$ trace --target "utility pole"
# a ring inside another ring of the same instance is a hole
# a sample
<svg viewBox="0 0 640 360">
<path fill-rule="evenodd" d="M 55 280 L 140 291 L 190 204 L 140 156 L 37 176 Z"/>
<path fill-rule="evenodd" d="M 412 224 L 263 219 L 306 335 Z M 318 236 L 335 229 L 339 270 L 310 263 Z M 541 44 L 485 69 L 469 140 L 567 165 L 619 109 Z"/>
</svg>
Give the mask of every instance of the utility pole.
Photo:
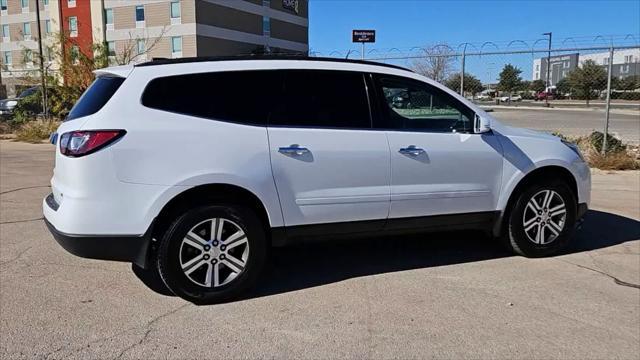
<svg viewBox="0 0 640 360">
<path fill-rule="evenodd" d="M 37 23 L 38 43 L 39 52 L 40 68 L 41 85 L 42 99 L 42 111 L 46 119 L 48 113 L 47 104 L 47 92 L 45 76 L 44 69 L 44 61 L 42 41 L 42 36 L 40 14 L 40 1 L 36 1 L 36 19 Z"/>
<path fill-rule="evenodd" d="M 610 108 L 611 92 L 612 70 L 614 50 L 613 45 L 611 45 L 609 53 L 608 73 L 607 84 L 607 91 L 605 117 L 605 122 L 603 138 L 602 150 L 602 154 L 606 156 L 607 141 L 607 137 L 609 124 Z"/>
<path fill-rule="evenodd" d="M 541 34 L 549 37 L 548 46 L 548 50 L 546 78 L 546 83 L 545 106 L 549 108 L 548 96 L 549 98 L 550 86 L 550 72 L 551 64 L 550 60 L 551 56 L 552 36 L 552 32 L 549 32 Z"/>
</svg>

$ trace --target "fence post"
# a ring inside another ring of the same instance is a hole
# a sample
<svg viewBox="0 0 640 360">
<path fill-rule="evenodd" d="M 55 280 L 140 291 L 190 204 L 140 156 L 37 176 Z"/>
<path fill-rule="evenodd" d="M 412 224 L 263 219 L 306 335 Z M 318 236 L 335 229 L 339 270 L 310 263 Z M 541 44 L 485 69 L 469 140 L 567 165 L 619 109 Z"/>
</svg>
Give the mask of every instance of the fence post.
<svg viewBox="0 0 640 360">
<path fill-rule="evenodd" d="M 465 60 L 466 54 L 465 56 L 466 48 L 466 44 L 462 54 L 461 61 L 461 65 L 460 84 L 460 95 L 464 97 L 464 85 L 465 65 Z"/>
<path fill-rule="evenodd" d="M 609 123 L 611 94 L 612 69 L 614 50 L 613 45 L 611 45 L 609 53 L 608 71 L 607 82 L 607 95 L 606 100 L 605 119 L 603 139 L 602 150 L 602 154 L 605 155 L 607 146 L 607 140 Z"/>
</svg>

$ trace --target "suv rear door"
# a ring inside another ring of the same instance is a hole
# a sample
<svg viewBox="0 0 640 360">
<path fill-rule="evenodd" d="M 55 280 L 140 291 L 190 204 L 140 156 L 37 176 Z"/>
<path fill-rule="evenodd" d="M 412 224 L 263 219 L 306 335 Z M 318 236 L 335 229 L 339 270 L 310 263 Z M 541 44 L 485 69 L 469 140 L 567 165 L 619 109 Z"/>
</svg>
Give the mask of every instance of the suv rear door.
<svg viewBox="0 0 640 360">
<path fill-rule="evenodd" d="M 269 119 L 268 132 L 273 172 L 286 226 L 347 222 L 362 220 L 381 220 L 366 223 L 366 230 L 374 230 L 383 226 L 389 210 L 390 172 L 389 151 L 385 132 L 371 130 L 371 117 L 364 75 L 359 72 L 315 70 L 285 70 L 283 92 Z M 333 226 L 323 229 L 324 233 L 354 232 L 359 230 L 353 223 L 343 226 Z"/>
</svg>

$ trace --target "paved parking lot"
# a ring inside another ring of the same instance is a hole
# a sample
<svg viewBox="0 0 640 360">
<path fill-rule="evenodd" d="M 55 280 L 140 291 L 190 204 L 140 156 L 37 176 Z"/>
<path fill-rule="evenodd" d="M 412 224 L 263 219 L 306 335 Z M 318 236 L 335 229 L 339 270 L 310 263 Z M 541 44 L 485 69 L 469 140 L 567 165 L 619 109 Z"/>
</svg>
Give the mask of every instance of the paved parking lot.
<svg viewBox="0 0 640 360">
<path fill-rule="evenodd" d="M 315 244 L 301 247 L 276 250 L 261 286 L 245 300 L 225 304 L 199 307 L 153 290 L 163 291 L 154 284 L 145 285 L 125 263 L 85 260 L 68 254 L 54 242 L 41 220 L 41 198 L 47 194 L 53 156 L 51 145 L 33 145 L 0 141 L 0 358 L 454 358 L 613 358 L 638 359 L 640 345 L 640 172 L 594 173 L 593 209 L 566 255 L 543 259 L 529 259 L 508 255 L 490 240 L 475 232 Z"/>
<path fill-rule="evenodd" d="M 514 107 L 494 107 L 492 115 L 509 125 L 551 132 L 559 131 L 565 135 L 574 137 L 587 135 L 594 131 L 604 131 L 605 112 L 601 109 L 526 109 Z M 640 138 L 640 112 L 636 110 L 612 110 L 610 114 L 609 132 L 627 143 L 639 146 Z"/>
</svg>

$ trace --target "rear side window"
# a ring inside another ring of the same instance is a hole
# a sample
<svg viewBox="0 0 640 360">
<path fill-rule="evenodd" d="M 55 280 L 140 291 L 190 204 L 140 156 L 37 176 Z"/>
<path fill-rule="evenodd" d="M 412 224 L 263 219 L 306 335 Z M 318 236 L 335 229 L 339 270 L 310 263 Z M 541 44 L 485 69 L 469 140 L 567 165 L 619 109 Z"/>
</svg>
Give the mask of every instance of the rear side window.
<svg viewBox="0 0 640 360">
<path fill-rule="evenodd" d="M 274 71 L 237 71 L 229 72 L 197 73 L 156 78 L 147 85 L 142 97 L 142 104 L 150 108 L 204 118 L 254 125 L 266 125 L 270 110 L 274 100 L 282 86 L 281 73 Z"/>
<path fill-rule="evenodd" d="M 283 92 L 281 100 L 276 102 L 268 125 L 299 127 L 308 127 L 370 129 L 371 123 L 368 99 L 363 74 L 354 72 L 340 71 L 306 70 L 290 70 L 285 71 Z"/>
<path fill-rule="evenodd" d="M 90 115 L 95 113 L 103 107 L 115 93 L 125 79 L 118 77 L 109 77 L 103 76 L 97 78 L 82 95 L 78 101 L 73 107 L 67 117 L 66 121 Z"/>
</svg>

